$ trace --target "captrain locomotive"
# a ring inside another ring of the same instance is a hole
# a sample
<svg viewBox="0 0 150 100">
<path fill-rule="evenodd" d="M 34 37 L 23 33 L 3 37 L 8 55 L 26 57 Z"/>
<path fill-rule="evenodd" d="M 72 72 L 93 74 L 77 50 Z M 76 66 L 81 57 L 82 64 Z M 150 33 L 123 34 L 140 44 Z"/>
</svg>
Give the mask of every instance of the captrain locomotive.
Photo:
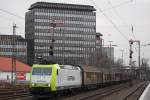
<svg viewBox="0 0 150 100">
<path fill-rule="evenodd" d="M 73 91 L 75 89 L 87 89 L 96 88 L 102 85 L 115 83 L 122 82 L 126 81 L 130 79 L 129 72 L 126 70 L 110 69 L 112 70 L 101 69 L 96 67 L 90 66 L 80 66 L 68 65 L 50 64 L 34 64 L 32 67 L 30 83 L 30 90 L 32 94 L 37 94 L 42 93 L 46 94 L 57 93 L 60 91 L 72 90 Z"/>
</svg>

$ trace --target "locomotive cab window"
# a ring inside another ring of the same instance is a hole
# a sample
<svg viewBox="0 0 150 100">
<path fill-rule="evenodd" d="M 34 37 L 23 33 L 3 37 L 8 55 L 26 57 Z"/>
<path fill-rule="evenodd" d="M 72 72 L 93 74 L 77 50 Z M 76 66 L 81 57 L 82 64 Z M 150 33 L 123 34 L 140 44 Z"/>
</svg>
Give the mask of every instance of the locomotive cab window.
<svg viewBox="0 0 150 100">
<path fill-rule="evenodd" d="M 53 68 L 43 68 L 43 74 L 46 75 L 51 75 L 52 69 Z"/>
<path fill-rule="evenodd" d="M 33 68 L 32 76 L 33 75 L 51 75 L 52 69 L 53 68 Z"/>
</svg>

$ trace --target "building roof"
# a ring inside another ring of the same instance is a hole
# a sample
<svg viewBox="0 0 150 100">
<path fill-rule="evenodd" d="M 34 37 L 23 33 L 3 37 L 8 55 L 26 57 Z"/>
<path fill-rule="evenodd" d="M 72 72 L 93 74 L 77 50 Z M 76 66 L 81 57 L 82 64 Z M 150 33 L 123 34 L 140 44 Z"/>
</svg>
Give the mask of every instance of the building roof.
<svg viewBox="0 0 150 100">
<path fill-rule="evenodd" d="M 13 38 L 18 40 L 19 39 L 25 39 L 20 35 L 0 35 L 0 39 L 3 40 L 12 40 Z"/>
<path fill-rule="evenodd" d="M 12 71 L 12 58 L 6 57 L 0 57 L 0 71 L 4 71 L 8 72 Z M 18 60 L 16 60 L 16 71 L 18 72 L 22 71 L 20 72 L 30 72 L 31 70 L 31 66 L 28 65 L 23 63 Z"/>
<path fill-rule="evenodd" d="M 70 4 L 60 3 L 56 3 L 42 2 L 37 2 L 33 4 L 32 4 L 30 8 L 28 9 L 31 10 L 34 8 L 51 8 L 64 9 L 75 10 L 79 10 L 82 11 L 80 10 L 85 11 L 96 11 L 96 9 L 92 6 L 88 5 L 84 5 Z"/>
</svg>

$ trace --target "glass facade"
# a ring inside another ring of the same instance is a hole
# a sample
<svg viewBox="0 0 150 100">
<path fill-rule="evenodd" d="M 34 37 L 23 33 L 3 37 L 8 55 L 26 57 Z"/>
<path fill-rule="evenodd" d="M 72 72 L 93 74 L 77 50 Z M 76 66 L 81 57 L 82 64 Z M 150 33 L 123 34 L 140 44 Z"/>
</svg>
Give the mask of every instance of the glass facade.
<svg viewBox="0 0 150 100">
<path fill-rule="evenodd" d="M 24 62 L 25 63 L 27 63 L 27 41 L 21 37 L 22 36 L 16 35 L 15 37 L 12 35 L 0 35 L 0 56 L 2 56 L 11 57 L 13 53 L 14 50 L 15 52 L 15 54 L 16 58 Z M 12 43 L 13 39 L 14 38 L 16 42 L 14 45 L 14 48 L 13 45 L 13 41 Z"/>
<path fill-rule="evenodd" d="M 27 11 L 26 16 L 26 26 L 25 24 L 26 30 L 26 39 L 28 39 L 30 43 L 28 46 L 28 52 L 29 64 L 33 64 L 36 59 L 36 55 L 40 53 L 42 55 L 47 58 L 49 57 L 50 45 L 52 45 L 52 38 L 54 38 L 55 39 L 53 51 L 54 51 L 54 55 L 57 63 L 66 64 L 86 64 L 93 65 L 94 63 L 94 54 L 96 46 L 95 47 L 96 21 L 96 16 L 95 9 L 91 6 L 83 5 L 79 5 L 63 4 L 47 3 L 39 2 L 38 2 L 30 6 L 28 13 Z M 57 25 L 54 27 L 52 27 L 52 23 L 54 23 Z"/>
</svg>

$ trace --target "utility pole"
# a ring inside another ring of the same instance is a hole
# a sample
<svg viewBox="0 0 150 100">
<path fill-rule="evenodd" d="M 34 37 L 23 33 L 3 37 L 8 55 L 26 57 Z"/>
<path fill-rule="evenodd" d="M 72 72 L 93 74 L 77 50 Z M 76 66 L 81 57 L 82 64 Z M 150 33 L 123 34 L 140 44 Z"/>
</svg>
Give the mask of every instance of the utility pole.
<svg viewBox="0 0 150 100">
<path fill-rule="evenodd" d="M 124 64 L 124 61 L 123 56 L 124 50 L 123 49 L 121 50 L 122 56 L 122 64 Z"/>
<path fill-rule="evenodd" d="M 16 57 L 15 59 L 16 55 L 16 29 L 17 27 L 15 23 L 13 26 L 13 31 L 12 44 L 12 68 L 11 79 L 11 83 L 14 85 L 16 81 Z"/>
<path fill-rule="evenodd" d="M 112 61 L 111 54 L 111 50 L 112 42 L 114 41 L 108 41 L 110 44 L 110 64 L 111 74 L 112 72 Z M 111 80 L 112 82 L 112 77 Z"/>
<path fill-rule="evenodd" d="M 103 52 L 104 54 L 104 49 L 103 51 L 104 47 L 104 40 L 105 39 L 101 38 L 102 40 L 101 53 L 102 58 L 104 56 Z"/>
<path fill-rule="evenodd" d="M 111 52 L 112 42 L 115 42 L 113 41 L 108 41 L 110 44 L 110 60 L 112 60 Z"/>
<path fill-rule="evenodd" d="M 141 61 L 140 58 L 141 60 L 140 53 L 140 41 L 137 41 L 139 46 L 139 59 L 138 57 L 139 65 L 139 69 L 141 65 Z"/>
<path fill-rule="evenodd" d="M 142 79 L 142 73 L 141 64 L 140 51 L 140 41 L 137 41 L 139 46 L 139 53 L 138 60 L 140 72 L 140 79 Z"/>
</svg>

